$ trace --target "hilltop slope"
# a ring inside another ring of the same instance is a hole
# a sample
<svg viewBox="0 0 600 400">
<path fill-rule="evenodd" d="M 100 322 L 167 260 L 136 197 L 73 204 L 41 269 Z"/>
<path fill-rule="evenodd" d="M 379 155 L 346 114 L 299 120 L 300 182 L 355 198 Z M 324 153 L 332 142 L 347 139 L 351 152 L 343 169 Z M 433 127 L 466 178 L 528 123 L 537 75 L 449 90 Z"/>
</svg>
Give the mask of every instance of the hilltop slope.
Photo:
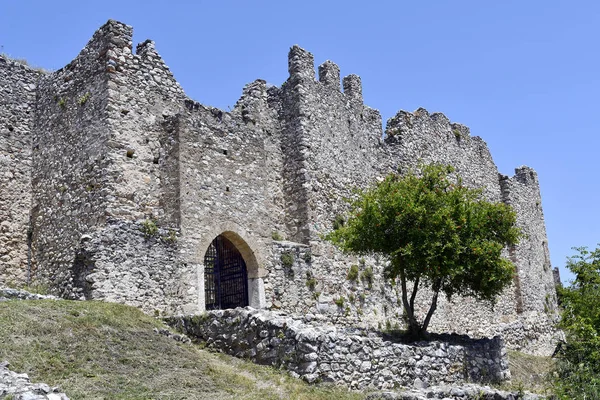
<svg viewBox="0 0 600 400">
<path fill-rule="evenodd" d="M 194 345 L 184 344 L 154 332 L 165 327 L 162 323 L 132 307 L 116 304 L 89 301 L 85 302 L 40 300 L 36 301 L 0 301 L 0 360 L 9 360 L 12 371 L 27 372 L 33 381 L 59 386 L 73 399 L 332 399 L 363 399 L 364 394 L 349 392 L 340 388 L 307 385 L 273 369 L 256 365 L 224 355 L 207 352 Z"/>
</svg>

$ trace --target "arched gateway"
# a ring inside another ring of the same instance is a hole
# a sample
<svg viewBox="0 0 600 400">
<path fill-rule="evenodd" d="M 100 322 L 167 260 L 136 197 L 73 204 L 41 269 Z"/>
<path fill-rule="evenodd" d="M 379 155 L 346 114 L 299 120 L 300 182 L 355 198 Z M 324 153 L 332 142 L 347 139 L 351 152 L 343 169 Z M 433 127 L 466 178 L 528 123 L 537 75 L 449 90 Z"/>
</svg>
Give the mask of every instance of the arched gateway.
<svg viewBox="0 0 600 400">
<path fill-rule="evenodd" d="M 213 240 L 208 248 L 204 257 L 204 272 L 205 306 L 206 310 L 215 309 L 224 309 L 229 308 L 244 307 L 249 305 L 248 281 L 248 273 L 246 263 L 243 258 L 241 253 L 231 241 L 223 235 L 219 235 Z"/>
</svg>

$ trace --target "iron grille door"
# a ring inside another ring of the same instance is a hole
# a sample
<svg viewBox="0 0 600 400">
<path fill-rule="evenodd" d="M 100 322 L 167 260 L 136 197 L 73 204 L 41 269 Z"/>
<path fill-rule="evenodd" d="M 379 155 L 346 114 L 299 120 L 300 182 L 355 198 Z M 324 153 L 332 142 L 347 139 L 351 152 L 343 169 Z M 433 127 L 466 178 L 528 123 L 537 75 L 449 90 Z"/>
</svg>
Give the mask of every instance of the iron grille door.
<svg viewBox="0 0 600 400">
<path fill-rule="evenodd" d="M 209 247 L 204 258 L 205 272 L 205 300 L 206 309 L 224 309 L 229 308 L 244 307 L 249 304 L 248 299 L 247 272 L 246 265 L 241 255 L 235 246 L 227 239 L 219 234 L 213 241 Z"/>
</svg>

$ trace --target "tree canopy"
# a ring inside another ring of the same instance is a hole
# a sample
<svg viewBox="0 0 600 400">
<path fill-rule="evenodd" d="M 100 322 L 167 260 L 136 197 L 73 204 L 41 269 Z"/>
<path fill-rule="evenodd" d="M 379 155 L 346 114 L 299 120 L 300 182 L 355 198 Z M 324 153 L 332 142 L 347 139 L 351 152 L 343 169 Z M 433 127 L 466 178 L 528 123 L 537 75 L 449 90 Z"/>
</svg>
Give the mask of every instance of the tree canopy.
<svg viewBox="0 0 600 400">
<path fill-rule="evenodd" d="M 600 399 L 600 248 L 590 251 L 585 246 L 574 249 L 579 253 L 568 259 L 567 266 L 574 274 L 575 278 L 568 287 L 558 287 L 559 302 L 562 312 L 561 327 L 565 333 L 567 341 L 558 352 L 557 373 L 558 377 L 556 390 L 561 399 Z"/>
<path fill-rule="evenodd" d="M 385 277 L 395 282 L 399 279 L 402 291 L 402 302 L 408 322 L 409 334 L 419 336 L 424 335 L 437 305 L 438 293 L 443 293 L 449 298 L 456 294 L 473 296 L 479 299 L 492 300 L 512 281 L 515 270 L 514 265 L 502 256 L 502 250 L 506 247 L 517 243 L 522 234 L 520 229 L 516 227 L 516 216 L 511 207 L 503 203 L 493 203 L 482 199 L 482 191 L 464 186 L 460 177 L 453 178 L 454 167 L 436 164 L 420 166 L 421 172 L 411 171 L 404 175 L 390 174 L 384 180 L 361 192 L 356 200 L 352 202 L 346 223 L 327 235 L 328 239 L 345 251 L 360 254 L 378 253 L 387 256 L 390 262 L 385 271 Z M 428 314 L 421 318 L 415 314 L 415 299 L 420 287 L 430 287 L 433 294 Z M 413 284 L 411 292 L 406 289 L 409 284 Z"/>
</svg>

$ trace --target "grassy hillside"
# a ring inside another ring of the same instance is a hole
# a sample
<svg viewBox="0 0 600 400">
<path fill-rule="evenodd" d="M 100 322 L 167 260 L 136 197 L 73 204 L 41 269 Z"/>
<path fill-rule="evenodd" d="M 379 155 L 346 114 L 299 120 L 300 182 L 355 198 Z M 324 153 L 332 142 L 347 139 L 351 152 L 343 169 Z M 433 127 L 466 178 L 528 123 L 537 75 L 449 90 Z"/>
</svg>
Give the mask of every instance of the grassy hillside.
<svg viewBox="0 0 600 400">
<path fill-rule="evenodd" d="M 227 356 L 208 352 L 195 346 L 183 344 L 155 333 L 152 329 L 163 327 L 161 323 L 134 308 L 122 305 L 98 302 L 46 301 L 0 301 L 0 361 L 9 360 L 11 370 L 28 373 L 32 381 L 58 385 L 73 399 L 321 399 L 359 399 L 365 396 L 342 389 L 323 386 L 310 386 L 281 372 Z"/>
</svg>

